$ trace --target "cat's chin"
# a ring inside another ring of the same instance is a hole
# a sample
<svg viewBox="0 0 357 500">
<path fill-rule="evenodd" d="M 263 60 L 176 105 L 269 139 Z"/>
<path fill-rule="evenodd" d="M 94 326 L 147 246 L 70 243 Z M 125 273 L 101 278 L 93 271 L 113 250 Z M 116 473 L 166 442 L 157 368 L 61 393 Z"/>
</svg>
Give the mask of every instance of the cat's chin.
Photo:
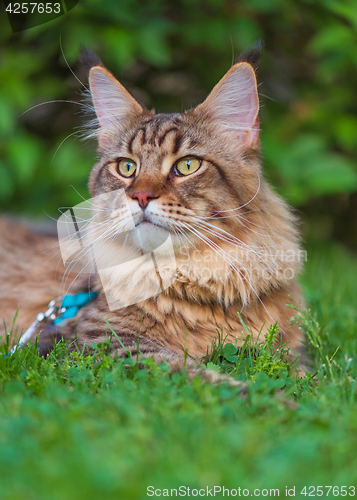
<svg viewBox="0 0 357 500">
<path fill-rule="evenodd" d="M 142 249 L 144 253 L 152 252 L 165 243 L 170 236 L 170 232 L 166 229 L 162 227 L 156 225 L 148 221 L 143 221 L 136 227 L 136 231 L 132 236 L 132 240 L 135 246 Z"/>
</svg>

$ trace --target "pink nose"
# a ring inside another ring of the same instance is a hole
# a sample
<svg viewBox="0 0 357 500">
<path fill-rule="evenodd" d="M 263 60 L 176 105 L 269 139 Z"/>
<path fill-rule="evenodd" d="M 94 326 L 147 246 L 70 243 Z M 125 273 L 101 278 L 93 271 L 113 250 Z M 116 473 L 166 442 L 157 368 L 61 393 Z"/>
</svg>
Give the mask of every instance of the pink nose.
<svg viewBox="0 0 357 500">
<path fill-rule="evenodd" d="M 146 191 L 142 192 L 143 191 L 138 191 L 133 193 L 132 198 L 137 199 L 140 207 L 143 209 L 145 209 L 146 208 L 148 204 L 150 199 L 154 199 L 155 198 L 154 194 L 150 191 Z"/>
</svg>

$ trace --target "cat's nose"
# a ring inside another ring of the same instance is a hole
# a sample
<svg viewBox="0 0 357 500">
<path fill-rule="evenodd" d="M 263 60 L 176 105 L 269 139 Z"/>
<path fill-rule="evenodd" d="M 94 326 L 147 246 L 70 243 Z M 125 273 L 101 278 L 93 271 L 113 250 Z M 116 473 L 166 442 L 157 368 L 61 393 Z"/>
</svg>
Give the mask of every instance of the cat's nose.
<svg viewBox="0 0 357 500">
<path fill-rule="evenodd" d="M 137 191 L 132 194 L 132 198 L 138 200 L 139 205 L 142 209 L 146 208 L 150 200 L 153 199 L 157 198 L 152 191 Z"/>
</svg>

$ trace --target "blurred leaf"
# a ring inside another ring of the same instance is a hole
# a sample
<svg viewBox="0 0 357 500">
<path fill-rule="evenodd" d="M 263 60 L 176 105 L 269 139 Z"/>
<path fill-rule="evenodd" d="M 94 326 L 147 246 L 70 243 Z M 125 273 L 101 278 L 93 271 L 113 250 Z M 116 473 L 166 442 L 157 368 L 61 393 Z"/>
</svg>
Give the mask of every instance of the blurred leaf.
<svg viewBox="0 0 357 500">
<path fill-rule="evenodd" d="M 120 67 L 126 66 L 130 63 L 134 61 L 135 56 L 136 36 L 135 32 L 129 30 L 114 28 L 107 28 L 103 29 L 105 44 L 108 53 L 116 64 Z"/>
<path fill-rule="evenodd" d="M 55 177 L 57 179 L 61 182 L 65 181 L 68 187 L 71 182 L 86 181 L 89 175 L 92 166 L 91 161 L 91 156 L 85 155 L 82 150 L 83 144 L 75 141 L 73 137 L 69 137 L 65 142 L 60 143 L 57 150 L 55 151 L 49 166 Z"/>
<path fill-rule="evenodd" d="M 231 343 L 227 343 L 224 345 L 223 352 L 224 358 L 229 362 L 236 362 L 238 358 L 236 354 L 237 352 L 237 348 Z"/>
<path fill-rule="evenodd" d="M 6 95 L 0 95 L 0 132 L 3 134 L 11 134 L 15 123 L 14 116 L 14 111 L 12 108 L 11 101 L 4 96 Z"/>
<path fill-rule="evenodd" d="M 270 12 L 275 10 L 281 6 L 283 2 L 283 0 L 271 0 L 268 2 L 264 0 L 244 0 L 244 4 L 248 9 L 260 12 Z"/>
<path fill-rule="evenodd" d="M 356 165 L 341 156 L 334 154 L 328 154 L 328 152 L 315 157 L 310 164 L 307 164 L 303 179 L 303 183 L 310 192 L 312 196 L 319 196 L 327 194 L 332 194 L 344 192 L 353 192 L 357 187 L 357 173 L 355 169 Z"/>
<path fill-rule="evenodd" d="M 229 356 L 237 353 L 237 348 L 231 343 L 226 343 L 224 346 L 223 350 L 224 356 Z"/>
<path fill-rule="evenodd" d="M 160 26 L 151 25 L 142 29 L 141 33 L 137 35 L 139 47 L 140 47 L 140 55 L 146 60 L 150 63 L 160 66 L 167 65 L 170 60 L 169 48 L 167 43 L 165 39 L 165 33 L 160 31 Z"/>
<path fill-rule="evenodd" d="M 2 199 L 6 201 L 10 198 L 13 193 L 14 189 L 14 183 L 12 178 L 9 172 L 9 169 L 5 162 L 0 162 L 0 195 L 1 199 Z"/>
<path fill-rule="evenodd" d="M 230 31 L 229 33 L 232 38 L 241 49 L 249 46 L 262 37 L 262 33 L 261 28 L 256 20 L 247 18 L 244 19 L 239 17 L 231 21 L 230 26 Z M 270 4 L 270 2 L 266 2 L 266 4 Z"/>
<path fill-rule="evenodd" d="M 309 44 L 310 50 L 312 50 L 315 54 L 320 55 L 330 51 L 335 51 L 342 52 L 346 46 L 351 46 L 355 38 L 354 34 L 349 27 L 341 24 L 333 24 L 322 29 L 318 31 L 314 38 L 313 38 Z"/>
<path fill-rule="evenodd" d="M 218 372 L 220 372 L 220 366 L 211 362 L 209 362 L 208 364 L 207 362 L 207 366 L 206 364 L 207 369 L 212 370 Z"/>
<path fill-rule="evenodd" d="M 335 126 L 335 133 L 340 146 L 350 151 L 357 150 L 357 140 L 356 142 L 357 134 L 357 117 L 349 115 L 343 115 L 336 119 Z"/>
<path fill-rule="evenodd" d="M 328 150 L 322 137 L 310 134 L 305 134 L 297 137 L 289 146 L 275 142 L 274 148 L 270 143 L 265 151 L 266 157 L 275 164 L 282 174 L 284 181 L 281 191 L 295 205 L 299 205 L 313 197 L 343 192 L 350 192 L 357 189 L 357 173 L 356 164 L 344 157 Z M 275 154 L 279 150 L 279 154 Z"/>
<path fill-rule="evenodd" d="M 344 17 L 345 19 L 356 27 L 357 27 L 357 13 L 356 4 L 354 0 L 349 0 L 342 2 L 339 0 L 327 0 L 326 5 L 330 10 L 339 16 Z"/>
<path fill-rule="evenodd" d="M 42 146 L 40 142 L 31 137 L 24 135 L 17 135 L 8 142 L 8 158 L 12 165 L 16 177 L 19 183 L 23 185 L 29 181 L 33 177 L 38 166 L 42 150 Z"/>
</svg>

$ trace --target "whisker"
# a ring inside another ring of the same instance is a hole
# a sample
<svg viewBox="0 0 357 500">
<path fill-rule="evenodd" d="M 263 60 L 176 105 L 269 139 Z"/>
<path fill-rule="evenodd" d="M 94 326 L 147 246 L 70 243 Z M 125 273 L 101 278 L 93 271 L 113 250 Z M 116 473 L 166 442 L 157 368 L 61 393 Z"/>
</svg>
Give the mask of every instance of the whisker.
<svg viewBox="0 0 357 500">
<path fill-rule="evenodd" d="M 191 227 L 187 224 L 185 224 L 188 230 L 189 230 L 208 245 L 208 246 L 225 260 L 237 273 L 242 283 L 244 296 L 242 299 L 243 305 L 244 305 L 246 301 L 245 290 L 244 284 L 242 280 L 245 280 L 249 286 L 249 290 L 253 291 L 256 297 L 273 323 L 275 322 L 274 318 L 271 315 L 265 306 L 261 299 L 259 295 L 254 288 L 251 283 L 230 260 L 230 256 L 225 252 L 217 245 L 208 238 L 207 238 L 198 231 Z M 243 270 L 247 271 L 245 267 L 243 265 Z"/>
<path fill-rule="evenodd" d="M 62 44 L 62 34 L 60 34 L 60 49 L 64 60 L 68 68 L 77 81 L 81 84 L 80 85 L 86 89 L 88 89 L 87 88 L 76 75 L 70 66 L 65 56 Z"/>
<path fill-rule="evenodd" d="M 187 224 L 185 224 L 185 227 L 194 234 L 205 243 L 214 251 L 219 255 L 230 265 L 232 265 L 230 260 L 227 259 L 226 254 L 219 246 L 206 237 L 199 231 L 191 227 Z M 233 266 L 237 273 L 242 283 L 244 296 L 241 301 L 244 303 L 246 302 L 246 294 L 244 284 L 242 280 L 242 273 L 233 264 Z"/>
<path fill-rule="evenodd" d="M 53 156 L 51 162 L 51 166 L 60 148 L 64 143 L 67 139 L 75 135 L 76 135 L 77 132 L 73 132 L 65 137 L 61 142 L 57 148 Z"/>
<path fill-rule="evenodd" d="M 94 112 L 94 108 L 87 104 L 80 102 L 68 100 L 52 100 L 44 102 L 35 105 L 29 108 L 20 114 L 19 117 L 20 117 L 32 110 L 40 106 L 48 104 L 57 103 L 64 103 L 75 104 L 79 106 L 87 108 Z"/>
<path fill-rule="evenodd" d="M 220 231 L 225 235 L 232 240 L 234 240 L 232 242 L 241 248 L 243 248 L 249 251 L 251 251 L 259 258 L 261 258 L 259 254 L 259 253 L 254 250 L 253 251 L 251 247 L 240 240 L 221 228 L 218 227 L 206 222 L 207 221 L 202 221 L 198 219 L 201 224 L 210 228 Z"/>
<path fill-rule="evenodd" d="M 234 212 L 240 210 L 252 202 L 257 196 L 260 190 L 261 184 L 261 178 L 259 174 L 259 172 L 256 172 L 258 179 L 258 187 L 255 194 L 253 196 L 249 201 L 242 205 L 237 208 L 231 209 L 221 210 L 216 212 L 218 215 L 219 213 Z"/>
</svg>

